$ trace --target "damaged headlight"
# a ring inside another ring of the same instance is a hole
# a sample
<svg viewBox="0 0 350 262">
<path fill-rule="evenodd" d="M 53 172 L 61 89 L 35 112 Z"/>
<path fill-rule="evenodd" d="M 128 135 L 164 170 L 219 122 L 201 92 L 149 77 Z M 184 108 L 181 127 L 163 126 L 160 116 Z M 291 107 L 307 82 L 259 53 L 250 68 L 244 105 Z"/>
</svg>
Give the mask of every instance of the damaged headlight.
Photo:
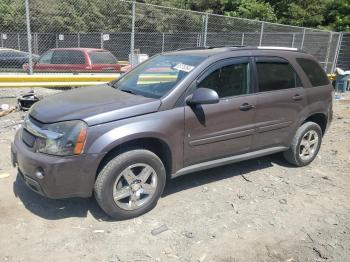
<svg viewBox="0 0 350 262">
<path fill-rule="evenodd" d="M 37 151 L 43 153 L 62 156 L 75 155 L 82 154 L 87 134 L 87 126 L 85 122 L 77 120 L 74 121 L 67 121 L 50 124 L 46 125 L 45 128 L 46 133 L 45 137 L 39 137 L 37 140 Z"/>
</svg>

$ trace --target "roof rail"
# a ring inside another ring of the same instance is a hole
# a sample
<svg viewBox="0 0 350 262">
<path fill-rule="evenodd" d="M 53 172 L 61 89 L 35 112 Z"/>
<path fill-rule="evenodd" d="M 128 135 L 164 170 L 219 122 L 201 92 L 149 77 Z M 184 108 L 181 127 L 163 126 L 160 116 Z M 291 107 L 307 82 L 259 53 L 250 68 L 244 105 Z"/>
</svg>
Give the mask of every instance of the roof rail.
<svg viewBox="0 0 350 262">
<path fill-rule="evenodd" d="M 196 50 L 206 50 L 218 48 L 227 48 L 227 49 L 232 51 L 247 50 L 279 50 L 286 51 L 303 52 L 303 50 L 296 48 L 289 47 L 271 46 L 256 46 L 234 45 L 224 45 L 220 46 L 216 46 L 198 47 L 182 48 L 175 50 L 177 51 Z"/>
<path fill-rule="evenodd" d="M 219 46 L 211 46 L 207 47 L 208 49 L 221 48 L 233 48 L 246 47 L 243 45 L 223 45 Z"/>
<path fill-rule="evenodd" d="M 209 48 L 205 47 L 189 47 L 187 48 L 180 48 L 175 50 L 175 51 L 179 51 L 194 50 L 204 50 Z"/>
<path fill-rule="evenodd" d="M 274 50 L 283 50 L 294 51 L 298 51 L 298 48 L 285 47 L 273 46 L 257 46 L 257 49 L 261 49 Z"/>
<path fill-rule="evenodd" d="M 180 51 L 193 50 L 204 50 L 218 48 L 233 48 L 246 47 L 243 45 L 222 45 L 218 46 L 214 46 L 198 47 L 194 47 L 182 48 L 176 49 L 176 51 Z"/>
</svg>

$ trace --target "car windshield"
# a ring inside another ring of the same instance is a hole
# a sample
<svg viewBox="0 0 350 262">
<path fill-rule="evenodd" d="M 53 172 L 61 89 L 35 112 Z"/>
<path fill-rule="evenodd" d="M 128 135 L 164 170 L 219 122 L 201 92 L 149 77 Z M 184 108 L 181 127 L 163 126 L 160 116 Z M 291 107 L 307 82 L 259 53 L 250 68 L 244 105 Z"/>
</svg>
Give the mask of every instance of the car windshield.
<svg viewBox="0 0 350 262">
<path fill-rule="evenodd" d="M 169 55 L 160 55 L 150 59 L 134 69 L 123 77 L 120 80 L 113 84 L 113 87 L 122 91 L 131 93 L 137 95 L 154 98 L 159 98 L 163 96 L 173 88 L 180 81 L 186 76 L 199 64 L 205 59 L 205 57 L 197 56 Z"/>
</svg>

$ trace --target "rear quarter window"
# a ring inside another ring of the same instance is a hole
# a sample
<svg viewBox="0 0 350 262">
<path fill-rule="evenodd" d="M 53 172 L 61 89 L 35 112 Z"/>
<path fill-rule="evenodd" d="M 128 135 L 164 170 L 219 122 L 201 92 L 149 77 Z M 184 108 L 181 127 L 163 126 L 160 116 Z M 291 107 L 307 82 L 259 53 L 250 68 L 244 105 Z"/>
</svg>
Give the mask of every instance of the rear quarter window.
<svg viewBox="0 0 350 262">
<path fill-rule="evenodd" d="M 322 86 L 327 85 L 329 84 L 329 80 L 326 74 L 323 69 L 322 69 L 318 63 L 310 59 L 302 58 L 296 58 L 297 62 L 303 70 L 307 76 L 313 87 L 314 86 Z"/>
<path fill-rule="evenodd" d="M 90 59 L 92 64 L 115 64 L 117 63 L 117 59 L 115 58 L 113 54 L 107 51 L 103 51 L 105 52 L 90 52 L 89 55 Z"/>
</svg>

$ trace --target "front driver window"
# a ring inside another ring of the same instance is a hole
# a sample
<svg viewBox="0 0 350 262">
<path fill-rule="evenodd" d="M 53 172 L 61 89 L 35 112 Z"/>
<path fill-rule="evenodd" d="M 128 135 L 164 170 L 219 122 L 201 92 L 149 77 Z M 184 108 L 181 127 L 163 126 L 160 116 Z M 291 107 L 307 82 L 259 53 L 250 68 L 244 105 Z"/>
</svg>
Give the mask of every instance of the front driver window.
<svg viewBox="0 0 350 262">
<path fill-rule="evenodd" d="M 40 57 L 42 58 L 40 58 L 38 63 L 45 64 L 51 64 L 51 60 L 53 53 L 53 51 L 49 51 L 47 52 Z"/>
<path fill-rule="evenodd" d="M 210 74 L 203 80 L 202 79 L 201 83 L 197 86 L 203 88 L 207 88 L 215 90 L 218 94 L 220 98 L 240 95 L 249 93 L 250 82 L 249 63 L 242 63 L 240 64 L 234 64 L 222 67 L 216 70 Z"/>
</svg>

